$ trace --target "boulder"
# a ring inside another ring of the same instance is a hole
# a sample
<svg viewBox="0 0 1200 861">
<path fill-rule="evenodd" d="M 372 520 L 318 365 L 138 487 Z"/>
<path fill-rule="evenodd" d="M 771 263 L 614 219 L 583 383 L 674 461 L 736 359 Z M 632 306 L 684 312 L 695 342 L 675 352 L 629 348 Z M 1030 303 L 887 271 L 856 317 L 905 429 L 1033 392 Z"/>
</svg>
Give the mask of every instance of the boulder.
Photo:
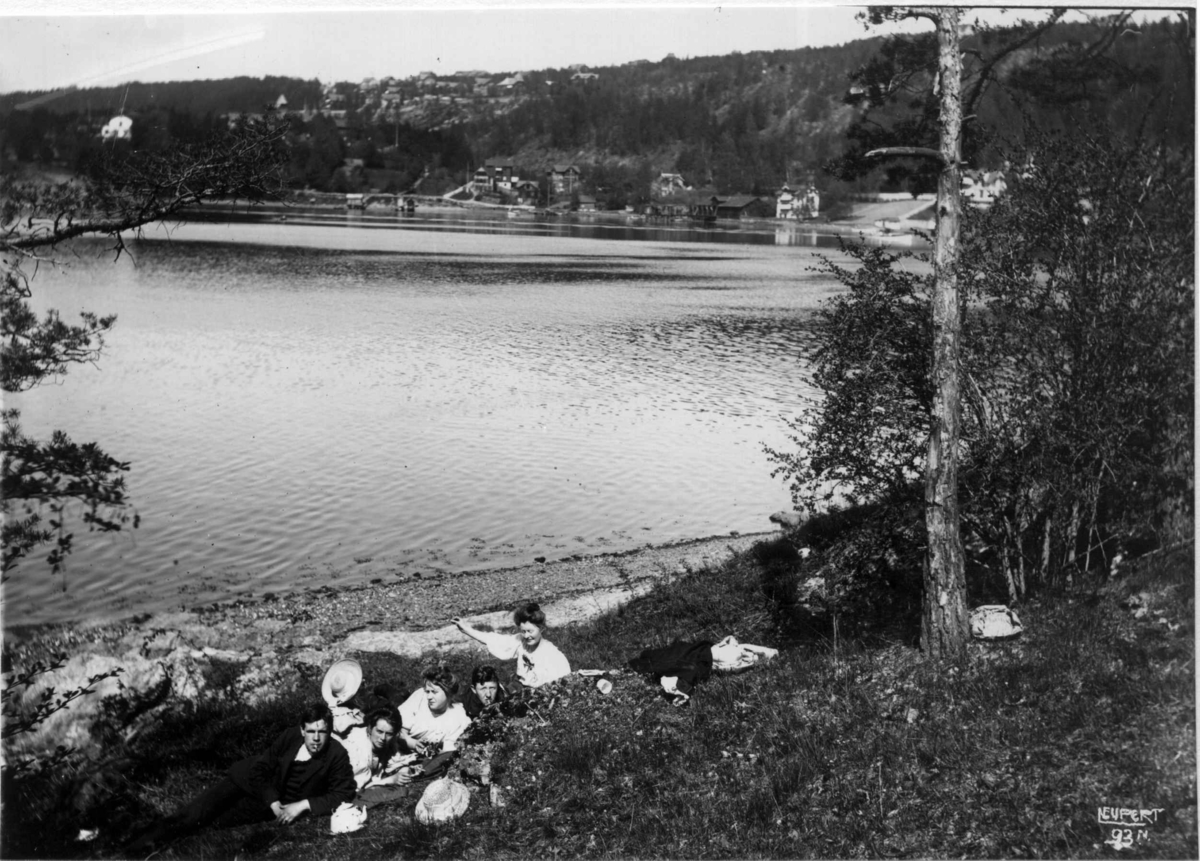
<svg viewBox="0 0 1200 861">
<path fill-rule="evenodd" d="M 798 527 L 802 523 L 802 518 L 799 513 L 792 511 L 778 511 L 768 517 L 770 521 L 778 524 L 785 529 Z"/>
</svg>

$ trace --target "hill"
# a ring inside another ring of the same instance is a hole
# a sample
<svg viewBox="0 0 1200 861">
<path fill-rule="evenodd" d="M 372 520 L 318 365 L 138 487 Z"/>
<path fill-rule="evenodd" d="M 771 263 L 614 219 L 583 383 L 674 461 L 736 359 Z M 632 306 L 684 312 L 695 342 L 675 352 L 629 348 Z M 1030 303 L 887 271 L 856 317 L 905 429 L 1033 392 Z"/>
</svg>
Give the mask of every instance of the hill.
<svg viewBox="0 0 1200 861">
<path fill-rule="evenodd" d="M 583 189 L 613 207 L 649 197 L 649 182 L 661 172 L 681 173 L 688 184 L 721 193 L 773 194 L 783 183 L 817 178 L 823 192 L 893 189 L 882 170 L 838 184 L 822 168 L 848 148 L 848 139 L 864 122 L 864 108 L 850 95 L 851 75 L 878 53 L 885 40 L 875 36 L 838 46 L 632 63 L 614 67 L 464 72 L 348 82 L 271 78 L 125 85 L 48 94 L 15 93 L 0 97 L 0 158 L 74 164 L 87 154 L 104 122 L 120 109 L 133 118 L 134 145 L 153 148 L 213 131 L 231 114 L 260 112 L 283 97 L 295 128 L 290 184 L 322 190 L 404 190 L 424 176 L 423 192 L 441 192 L 462 184 L 473 169 L 494 156 L 512 160 L 520 176 L 542 184 L 551 165 L 575 163 L 582 171 Z M 992 137 L 1018 136 L 1026 121 L 1049 127 L 1094 122 L 1123 134 L 1136 134 L 1144 121 L 1181 144 L 1193 140 L 1194 100 L 1180 89 L 1195 76 L 1188 64 L 1186 26 L 1166 19 L 1099 44 L 1101 66 L 1055 67 L 1055 58 L 1099 39 L 1104 29 L 1094 24 L 1057 25 L 1035 43 L 1007 56 L 978 112 L 978 124 Z M 998 168 L 996 149 L 983 148 L 977 169 Z M 988 34 L 966 37 L 967 52 L 987 46 Z"/>
</svg>

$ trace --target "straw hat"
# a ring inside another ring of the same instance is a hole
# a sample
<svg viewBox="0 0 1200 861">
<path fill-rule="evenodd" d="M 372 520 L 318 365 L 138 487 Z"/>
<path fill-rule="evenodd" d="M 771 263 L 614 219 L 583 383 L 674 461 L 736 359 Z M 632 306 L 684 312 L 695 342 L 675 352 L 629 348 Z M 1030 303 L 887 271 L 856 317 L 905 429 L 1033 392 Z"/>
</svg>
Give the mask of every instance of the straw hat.
<svg viewBox="0 0 1200 861">
<path fill-rule="evenodd" d="M 424 824 L 435 824 L 448 822 L 462 815 L 469 805 L 469 793 L 464 785 L 448 778 L 442 778 L 431 783 L 424 792 L 415 809 L 416 818 Z"/>
<path fill-rule="evenodd" d="M 357 661 L 346 659 L 337 662 L 329 668 L 323 679 L 321 689 L 323 698 L 330 707 L 336 707 L 353 697 L 357 692 L 361 684 L 363 675 L 361 666 Z"/>
</svg>

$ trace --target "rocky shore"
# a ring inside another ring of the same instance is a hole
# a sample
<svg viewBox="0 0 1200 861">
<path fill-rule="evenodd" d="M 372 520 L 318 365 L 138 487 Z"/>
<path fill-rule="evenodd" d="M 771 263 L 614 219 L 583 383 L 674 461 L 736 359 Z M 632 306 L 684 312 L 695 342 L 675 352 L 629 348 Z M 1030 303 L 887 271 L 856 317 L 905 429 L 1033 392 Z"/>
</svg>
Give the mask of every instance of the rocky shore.
<svg viewBox="0 0 1200 861">
<path fill-rule="evenodd" d="M 179 699 L 195 699 L 218 684 L 223 694 L 251 702 L 264 700 L 288 675 L 315 679 L 335 660 L 357 652 L 387 652 L 412 657 L 478 648 L 449 622 L 456 616 L 468 617 L 475 624 L 499 629 L 510 625 L 511 608 L 522 600 L 538 600 L 553 627 L 568 625 L 599 616 L 673 576 L 715 565 L 776 533 L 732 534 L 618 553 L 580 556 L 497 570 L 414 578 L 398 582 L 340 589 L 332 586 L 179 612 L 139 616 L 116 624 L 55 626 L 21 633 L 6 628 L 6 647 L 16 669 L 57 654 L 66 657 L 65 664 L 19 694 L 18 701 L 33 703 L 49 685 L 61 692 L 119 668 L 121 674 L 99 681 L 93 691 L 47 721 L 39 732 L 23 739 L 17 754 L 63 743 L 86 748 L 90 723 L 105 698 L 116 695 L 142 700 L 142 720 L 152 720 L 155 710 Z"/>
</svg>

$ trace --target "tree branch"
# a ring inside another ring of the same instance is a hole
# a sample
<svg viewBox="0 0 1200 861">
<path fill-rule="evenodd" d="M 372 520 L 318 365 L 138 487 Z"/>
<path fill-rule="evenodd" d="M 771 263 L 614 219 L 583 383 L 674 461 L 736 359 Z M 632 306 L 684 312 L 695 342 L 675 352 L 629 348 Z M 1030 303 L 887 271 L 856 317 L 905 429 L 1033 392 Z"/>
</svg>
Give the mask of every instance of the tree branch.
<svg viewBox="0 0 1200 861">
<path fill-rule="evenodd" d="M 1005 58 L 1038 38 L 1060 20 L 1067 11 L 1061 8 L 1054 10 L 1048 18 L 1023 37 L 1014 41 L 1003 47 L 984 63 L 978 77 L 964 100 L 963 108 L 964 114 L 975 114 L 975 108 L 996 68 Z"/>
<path fill-rule="evenodd" d="M 865 153 L 864 158 L 889 157 L 918 157 L 932 159 L 945 167 L 946 163 L 941 153 L 935 149 L 920 147 L 885 147 L 872 150 Z"/>
</svg>

